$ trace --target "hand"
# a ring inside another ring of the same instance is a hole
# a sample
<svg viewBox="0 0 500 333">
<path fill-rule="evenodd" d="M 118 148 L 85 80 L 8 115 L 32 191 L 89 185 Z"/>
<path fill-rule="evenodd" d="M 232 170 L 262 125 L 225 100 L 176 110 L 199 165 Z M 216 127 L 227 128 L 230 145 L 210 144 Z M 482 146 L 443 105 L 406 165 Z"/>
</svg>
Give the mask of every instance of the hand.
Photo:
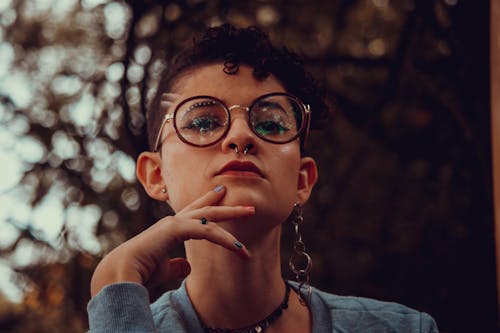
<svg viewBox="0 0 500 333">
<path fill-rule="evenodd" d="M 255 213 L 254 207 L 236 206 L 238 207 L 217 206 L 226 193 L 225 187 L 219 187 L 204 195 L 190 204 L 173 216 L 164 217 L 147 229 L 114 249 L 98 264 L 92 278 L 91 285 L 91 297 L 95 296 L 102 288 L 109 284 L 127 281 L 150 285 L 172 279 L 184 278 L 190 271 L 190 266 L 186 259 L 180 258 L 170 259 L 168 254 L 171 249 L 183 242 L 190 239 L 205 239 L 228 249 L 244 259 L 249 259 L 250 255 L 247 249 L 232 235 L 224 229 L 217 225 L 217 222 L 225 221 L 250 216 Z M 201 223 L 202 217 L 208 220 L 206 224 Z"/>
</svg>

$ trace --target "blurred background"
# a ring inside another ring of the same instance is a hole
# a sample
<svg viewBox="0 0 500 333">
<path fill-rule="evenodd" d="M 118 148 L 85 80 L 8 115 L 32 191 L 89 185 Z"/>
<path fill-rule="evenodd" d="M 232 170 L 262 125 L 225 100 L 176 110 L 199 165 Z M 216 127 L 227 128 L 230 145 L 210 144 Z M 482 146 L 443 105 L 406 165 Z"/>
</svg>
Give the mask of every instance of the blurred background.
<svg viewBox="0 0 500 333">
<path fill-rule="evenodd" d="M 489 1 L 441 0 L 340 0 L 318 1 L 281 0 L 253 1 L 202 0 L 166 1 L 50 0 L 0 0 L 0 332 L 84 332 L 87 328 L 86 307 L 89 297 L 89 283 L 94 267 L 106 252 L 166 214 L 168 210 L 148 200 L 134 176 L 135 158 L 146 146 L 144 114 L 166 61 L 196 32 L 228 21 L 238 26 L 258 25 L 269 32 L 273 40 L 303 55 L 307 66 L 326 89 L 334 109 L 323 131 L 312 134 L 307 150 L 319 163 L 320 181 L 305 211 L 304 239 L 313 260 L 312 284 L 323 290 L 344 295 L 357 295 L 399 302 L 433 315 L 442 332 L 494 332 L 498 330 L 494 253 L 489 108 Z M 284 262 L 292 251 L 291 227 L 285 224 L 283 242 Z"/>
</svg>

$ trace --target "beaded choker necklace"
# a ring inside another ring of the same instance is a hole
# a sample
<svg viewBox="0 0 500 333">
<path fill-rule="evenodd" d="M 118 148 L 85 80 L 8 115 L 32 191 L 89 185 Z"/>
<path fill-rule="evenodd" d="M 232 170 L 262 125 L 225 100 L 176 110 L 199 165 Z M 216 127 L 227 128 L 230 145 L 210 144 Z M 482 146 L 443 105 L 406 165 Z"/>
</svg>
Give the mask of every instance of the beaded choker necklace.
<svg viewBox="0 0 500 333">
<path fill-rule="evenodd" d="M 290 291 L 290 286 L 285 282 L 286 289 L 284 298 L 282 302 L 272 313 L 262 320 L 257 323 L 251 325 L 244 328 L 237 329 L 217 328 L 208 327 L 202 323 L 202 326 L 205 333 L 259 333 L 263 332 L 281 316 L 284 310 L 288 308 L 288 302 Z"/>
</svg>

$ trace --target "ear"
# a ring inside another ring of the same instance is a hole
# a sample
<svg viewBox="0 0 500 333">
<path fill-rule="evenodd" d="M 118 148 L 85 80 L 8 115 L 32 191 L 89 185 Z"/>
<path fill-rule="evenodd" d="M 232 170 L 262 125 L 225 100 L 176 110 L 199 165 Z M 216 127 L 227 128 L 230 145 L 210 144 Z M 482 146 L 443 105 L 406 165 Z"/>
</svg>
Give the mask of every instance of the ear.
<svg viewBox="0 0 500 333">
<path fill-rule="evenodd" d="M 302 206 L 309 198 L 312 190 L 318 178 L 318 174 L 315 160 L 310 157 L 302 157 L 299 172 L 297 186 L 297 198 Z"/>
<path fill-rule="evenodd" d="M 149 152 L 142 152 L 137 159 L 136 175 L 146 191 L 151 198 L 164 202 L 168 200 L 168 193 L 166 190 L 166 186 L 163 180 L 161 170 L 161 158 L 159 153 Z"/>
</svg>

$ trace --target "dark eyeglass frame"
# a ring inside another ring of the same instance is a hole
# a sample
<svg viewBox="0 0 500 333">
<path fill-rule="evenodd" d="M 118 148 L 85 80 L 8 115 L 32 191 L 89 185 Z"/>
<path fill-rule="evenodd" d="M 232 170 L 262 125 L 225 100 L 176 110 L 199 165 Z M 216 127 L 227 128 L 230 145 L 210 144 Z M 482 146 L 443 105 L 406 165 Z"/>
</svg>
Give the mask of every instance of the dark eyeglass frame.
<svg viewBox="0 0 500 333">
<path fill-rule="evenodd" d="M 306 132 L 302 144 L 303 147 L 309 132 L 311 110 L 309 105 L 303 103 L 300 99 L 295 96 L 285 92 L 273 92 L 258 97 L 252 102 L 250 106 L 234 105 L 228 107 L 223 101 L 215 97 L 207 95 L 199 95 L 190 97 L 180 102 L 176 107 L 173 113 L 167 113 L 164 118 L 158 132 L 154 147 L 154 152 L 158 151 L 161 143 L 161 137 L 163 129 L 168 122 L 173 119 L 173 125 L 179 139 L 183 142 L 192 146 L 199 147 L 206 147 L 215 145 L 225 137 L 230 129 L 231 125 L 231 115 L 230 111 L 236 108 L 241 108 L 247 110 L 247 122 L 249 127 L 256 136 L 265 141 L 276 144 L 285 144 L 290 142 L 301 136 L 305 129 Z M 228 124 L 223 133 L 217 140 L 208 144 L 196 144 L 189 141 L 184 138 L 178 129 L 175 121 L 178 110 L 185 104 L 195 99 L 201 99 L 201 98 L 214 100 L 222 106 L 227 115 Z M 263 136 L 256 131 L 250 123 L 250 112 L 258 101 L 274 96 L 285 96 L 297 103 L 300 107 L 302 123 L 296 134 L 292 137 L 284 141 L 275 141 Z"/>
</svg>

